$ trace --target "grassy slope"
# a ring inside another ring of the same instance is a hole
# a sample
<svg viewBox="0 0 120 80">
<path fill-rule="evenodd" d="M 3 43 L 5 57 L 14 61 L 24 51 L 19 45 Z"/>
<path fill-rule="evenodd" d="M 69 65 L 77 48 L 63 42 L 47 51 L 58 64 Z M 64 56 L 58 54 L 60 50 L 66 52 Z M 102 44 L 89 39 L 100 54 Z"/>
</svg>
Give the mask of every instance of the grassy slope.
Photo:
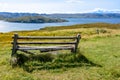
<svg viewBox="0 0 120 80">
<path fill-rule="evenodd" d="M 79 27 L 74 26 L 70 27 L 63 28 L 65 27 L 50 29 L 52 28 L 46 28 L 41 30 L 33 31 L 23 31 L 17 32 L 18 34 L 23 35 L 40 36 L 38 35 L 45 36 L 52 36 L 61 35 L 59 36 L 66 35 L 68 36 L 75 35 L 78 33 L 82 34 L 82 39 L 79 45 L 79 49 L 86 58 L 94 63 L 96 63 L 102 65 L 102 67 L 94 66 L 86 66 L 86 65 L 74 67 L 73 68 L 69 67 L 65 67 L 57 69 L 49 69 L 35 70 L 31 73 L 29 73 L 21 68 L 18 67 L 14 69 L 12 69 L 9 63 L 11 51 L 10 49 L 11 49 L 10 41 L 12 40 L 11 37 L 16 32 L 4 33 L 5 34 L 1 33 L 0 36 L 0 70 L 0 80 L 119 80 L 120 78 L 120 45 L 120 29 L 119 31 L 120 25 L 118 24 L 112 25 L 112 24 L 90 24 L 86 26 L 86 24 L 82 25 L 76 25 Z M 100 30 L 100 34 L 96 34 L 96 29 L 98 29 Z M 85 26 L 88 28 L 83 28 L 83 26 Z M 92 27 L 93 25 L 98 27 Z M 115 29 L 108 28 L 110 27 L 114 28 Z M 110 26 L 108 27 L 107 25 L 108 25 Z M 113 27 L 116 26 L 115 28 Z"/>
</svg>

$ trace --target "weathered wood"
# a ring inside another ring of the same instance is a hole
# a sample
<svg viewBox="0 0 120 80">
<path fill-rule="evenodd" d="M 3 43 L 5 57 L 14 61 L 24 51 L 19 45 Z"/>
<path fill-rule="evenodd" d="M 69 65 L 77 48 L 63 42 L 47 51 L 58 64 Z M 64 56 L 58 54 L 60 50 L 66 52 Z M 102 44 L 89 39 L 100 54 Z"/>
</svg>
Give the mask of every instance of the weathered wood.
<svg viewBox="0 0 120 80">
<path fill-rule="evenodd" d="M 47 47 L 43 46 L 44 47 L 40 46 L 42 47 L 30 46 L 23 46 L 25 47 L 20 47 L 17 49 L 22 50 L 40 50 L 42 52 L 57 51 L 58 50 L 71 50 L 75 47 L 71 46 L 51 46 Z"/>
<path fill-rule="evenodd" d="M 76 39 L 78 37 L 72 36 L 50 36 L 52 37 L 48 36 L 19 36 L 18 39 Z"/>
<path fill-rule="evenodd" d="M 77 42 L 17 42 L 17 44 L 75 44 Z"/>
<path fill-rule="evenodd" d="M 77 52 L 77 48 L 80 40 L 81 38 L 80 34 L 78 34 L 77 37 L 75 47 L 74 52 Z"/>
<path fill-rule="evenodd" d="M 12 45 L 13 43 L 11 58 L 11 64 L 14 68 L 15 64 L 16 66 L 18 62 L 17 55 L 15 55 L 17 51 L 17 50 L 30 54 L 35 54 L 31 51 L 29 50 L 40 50 L 42 52 L 56 51 L 59 50 L 72 50 L 70 51 L 75 53 L 77 50 L 78 44 L 81 37 L 79 34 L 76 36 L 51 36 L 53 37 L 46 36 L 48 37 L 42 36 L 18 36 L 18 34 L 14 34 L 13 40 Z M 51 42 L 40 42 L 42 38 L 42 40 L 45 39 L 52 39 L 52 40 Z M 46 46 L 43 44 L 55 44 L 57 46 Z M 44 45 L 45 46 L 39 46 L 35 44 L 42 44 Z M 56 42 L 52 41 L 55 39 L 55 40 L 58 39 L 58 43 L 56 40 Z M 66 39 L 71 39 L 71 41 L 69 41 L 67 40 Z M 66 40 L 66 41 L 65 41 L 60 39 L 65 39 Z M 74 39 L 76 41 L 72 41 Z M 57 45 L 60 44 L 60 46 Z M 59 41 L 61 40 L 61 42 Z M 31 40 L 28 40 L 29 39 Z M 30 42 L 31 41 L 33 42 Z"/>
<path fill-rule="evenodd" d="M 39 47 L 38 45 L 38 47 L 34 46 L 19 46 L 18 50 L 42 50 L 40 51 L 48 50 L 52 51 L 51 50 L 53 51 L 54 50 L 68 50 L 74 48 L 74 46 L 50 46 L 46 47 L 48 46 L 43 46 Z"/>
<path fill-rule="evenodd" d="M 71 50 L 72 52 L 76 52 L 77 50 L 78 45 L 80 38 L 81 38 L 79 34 L 76 36 L 51 36 L 53 37 L 45 36 L 18 36 L 16 33 L 13 38 L 14 39 L 12 43 L 13 44 L 12 55 L 16 53 L 17 50 L 19 50 L 26 53 L 33 54 L 30 52 L 26 50 L 40 50 L 42 52 L 54 51 L 59 50 Z M 23 39 L 21 40 L 30 39 L 34 39 L 32 40 L 39 39 L 37 40 L 42 39 L 54 39 L 52 40 L 57 39 L 75 39 L 75 41 L 71 42 L 42 42 L 34 41 L 30 42 L 30 41 L 17 42 L 18 39 Z M 29 44 L 54 44 L 58 45 L 59 44 L 64 46 L 49 46 L 47 47 L 43 46 L 45 47 L 41 46 L 42 47 L 34 46 L 20 46 L 23 45 L 28 45 Z M 66 43 L 67 46 L 65 46 Z"/>
<path fill-rule="evenodd" d="M 35 54 L 26 50 L 24 50 L 19 49 L 20 51 L 30 54 L 34 55 L 32 54 Z"/>
<path fill-rule="evenodd" d="M 13 46 L 12 51 L 12 55 L 11 55 L 12 57 L 15 53 L 16 55 L 17 47 L 17 42 L 18 34 L 14 34 Z"/>
</svg>

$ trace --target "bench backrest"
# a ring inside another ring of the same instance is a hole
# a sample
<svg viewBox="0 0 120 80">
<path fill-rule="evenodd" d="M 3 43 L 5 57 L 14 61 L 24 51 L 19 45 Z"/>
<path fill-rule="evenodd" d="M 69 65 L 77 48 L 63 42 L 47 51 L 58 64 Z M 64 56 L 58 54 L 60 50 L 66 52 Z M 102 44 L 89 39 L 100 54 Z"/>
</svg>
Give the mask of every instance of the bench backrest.
<svg viewBox="0 0 120 80">
<path fill-rule="evenodd" d="M 79 34 L 76 36 L 19 36 L 18 34 L 14 34 L 13 39 L 12 45 L 13 43 L 12 55 L 15 54 L 18 48 L 17 49 L 18 45 L 22 45 L 35 44 L 54 44 L 59 45 L 57 44 L 64 45 L 62 44 L 66 45 L 71 44 L 69 45 L 74 45 L 75 47 L 74 52 L 76 52 L 80 38 L 81 38 L 80 34 Z M 70 42 L 58 42 L 60 41 L 56 42 L 52 42 L 54 41 L 50 42 L 49 41 L 47 42 L 41 42 L 38 40 L 46 40 L 47 39 L 54 40 L 59 39 L 57 40 L 61 40 L 66 39 L 64 40 L 68 39 L 72 39 L 73 40 L 74 38 L 74 41 Z M 33 41 L 25 41 L 23 40 L 28 40 L 29 39 Z M 18 41 L 21 40 L 23 41 Z"/>
</svg>

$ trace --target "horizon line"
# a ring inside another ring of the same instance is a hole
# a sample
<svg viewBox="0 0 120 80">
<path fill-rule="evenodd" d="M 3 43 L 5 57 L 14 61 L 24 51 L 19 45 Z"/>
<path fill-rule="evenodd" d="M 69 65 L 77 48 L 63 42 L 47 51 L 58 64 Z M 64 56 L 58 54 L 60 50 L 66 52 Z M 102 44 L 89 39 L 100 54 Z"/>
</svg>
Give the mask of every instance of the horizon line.
<svg viewBox="0 0 120 80">
<path fill-rule="evenodd" d="M 56 13 L 45 13 L 33 12 L 16 12 L 4 11 L 0 11 L 0 13 L 24 13 L 37 14 L 85 14 L 90 13 L 94 13 L 98 14 L 96 13 L 101 14 L 109 14 L 112 13 L 110 14 L 115 13 L 119 13 L 120 15 L 120 12 L 71 12 L 59 13 L 60 12 Z"/>
</svg>

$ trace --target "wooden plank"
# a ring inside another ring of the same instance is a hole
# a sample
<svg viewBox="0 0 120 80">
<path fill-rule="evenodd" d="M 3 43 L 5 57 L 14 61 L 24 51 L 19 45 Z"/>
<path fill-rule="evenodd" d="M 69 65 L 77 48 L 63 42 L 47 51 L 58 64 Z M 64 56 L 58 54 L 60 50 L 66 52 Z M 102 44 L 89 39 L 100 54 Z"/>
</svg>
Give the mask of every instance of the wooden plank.
<svg viewBox="0 0 120 80">
<path fill-rule="evenodd" d="M 32 54 L 35 54 L 26 50 L 19 50 L 26 53 L 34 55 Z"/>
<path fill-rule="evenodd" d="M 30 53 L 26 50 L 41 50 L 41 52 L 51 51 L 62 50 L 71 50 L 72 52 L 76 52 L 77 50 L 78 45 L 80 38 L 81 38 L 79 34 L 76 36 L 18 36 L 16 33 L 13 38 L 15 40 L 11 43 L 13 44 L 12 55 L 16 53 L 17 50 L 22 50 L 22 52 Z M 71 42 L 38 42 L 32 41 L 34 42 L 27 41 L 23 42 L 25 41 L 21 42 L 17 42 L 17 39 L 75 39 L 75 41 Z M 67 44 L 68 46 L 54 46 L 50 47 L 52 46 L 44 47 L 36 47 L 38 46 L 34 47 L 32 46 L 31 48 L 30 46 L 28 47 L 23 46 L 25 47 L 16 47 L 19 45 L 23 45 L 27 44 L 25 45 L 30 44 L 58 44 L 56 45 L 61 44 L 59 45 L 63 44 Z M 75 46 L 69 46 L 68 44 L 73 45 Z"/>
<path fill-rule="evenodd" d="M 77 48 L 80 40 L 81 38 L 80 34 L 78 34 L 77 37 L 75 46 L 75 50 L 72 51 L 76 53 L 77 52 Z"/>
<path fill-rule="evenodd" d="M 19 36 L 18 39 L 76 39 L 78 37 L 74 36 Z"/>
<path fill-rule="evenodd" d="M 17 44 L 76 44 L 76 42 L 17 42 Z"/>
<path fill-rule="evenodd" d="M 16 54 L 17 48 L 17 42 L 18 34 L 14 34 L 13 45 L 11 57 L 12 56 L 15 54 Z"/>
<path fill-rule="evenodd" d="M 42 50 L 40 51 L 49 50 L 66 50 L 73 49 L 75 47 L 73 46 L 47 46 L 49 47 L 43 46 L 39 47 L 33 46 L 20 46 L 19 45 L 18 50 Z"/>
</svg>

